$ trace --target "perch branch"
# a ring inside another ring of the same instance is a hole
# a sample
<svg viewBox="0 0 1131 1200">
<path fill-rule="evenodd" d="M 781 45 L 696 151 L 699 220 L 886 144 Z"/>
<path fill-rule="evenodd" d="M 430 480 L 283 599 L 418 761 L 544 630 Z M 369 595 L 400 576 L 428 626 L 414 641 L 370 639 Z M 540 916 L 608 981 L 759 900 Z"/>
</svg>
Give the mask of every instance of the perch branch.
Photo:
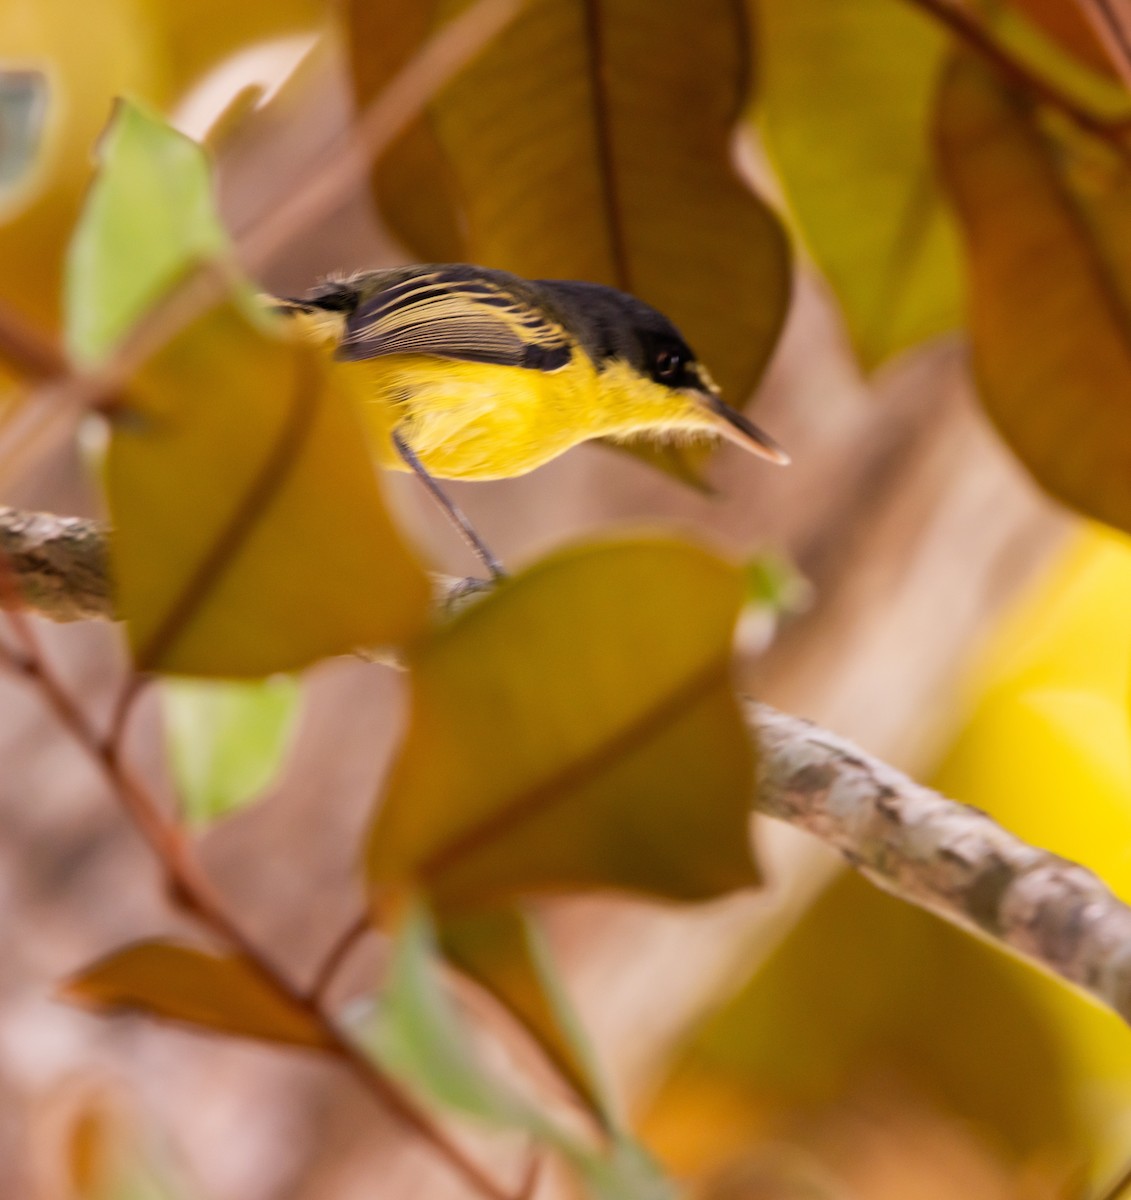
<svg viewBox="0 0 1131 1200">
<path fill-rule="evenodd" d="M 113 615 L 106 530 L 98 522 L 37 512 L 28 512 L 0 506 L 0 550 L 19 600 L 34 612 L 60 622 L 88 619 L 108 619 Z M 4 592 L 0 590 L 0 607 L 8 607 Z"/>
<path fill-rule="evenodd" d="M 1131 1023 L 1131 910 L 1088 869 L 1021 841 L 980 811 L 929 790 L 840 737 L 803 720 L 751 702 L 748 711 L 762 750 L 758 810 L 808 831 L 835 848 L 868 879 L 891 894 L 985 936 L 1077 986 Z"/>
<path fill-rule="evenodd" d="M 929 790 L 835 734 L 761 704 L 749 702 L 749 725 L 761 748 L 761 777 L 755 804 L 757 811 L 806 830 L 838 850 L 868 879 L 898 897 L 981 934 L 1080 987 L 1131 1024 L 1131 910 L 1087 869 L 1022 842 L 978 811 Z M 105 531 L 96 523 L 0 508 L 0 546 L 8 546 L 14 577 L 29 608 L 56 619 L 73 619 L 74 611 L 58 599 L 70 590 L 83 599 L 76 604 L 88 616 L 111 618 L 109 582 L 98 574 L 106 569 Z"/>
</svg>

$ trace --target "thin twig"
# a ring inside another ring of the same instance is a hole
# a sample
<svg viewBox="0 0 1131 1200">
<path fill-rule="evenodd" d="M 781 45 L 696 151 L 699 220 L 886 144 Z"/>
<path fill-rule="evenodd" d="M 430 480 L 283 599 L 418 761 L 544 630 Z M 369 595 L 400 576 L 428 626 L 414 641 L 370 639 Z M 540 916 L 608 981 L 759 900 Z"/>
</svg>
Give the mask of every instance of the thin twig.
<svg viewBox="0 0 1131 1200">
<path fill-rule="evenodd" d="M 445 24 L 362 112 L 356 124 L 330 148 L 326 164 L 312 173 L 306 183 L 276 206 L 245 236 L 240 246 L 241 258 L 254 275 L 306 230 L 333 214 L 353 188 L 365 181 L 372 167 L 442 89 L 491 43 L 517 16 L 526 0 L 482 0 Z"/>
<path fill-rule="evenodd" d="M 510 1193 L 491 1178 L 347 1038 L 319 1003 L 301 992 L 285 977 L 236 923 L 194 859 L 189 841 L 177 823 L 165 815 L 155 797 L 123 764 L 118 737 L 124 730 L 129 708 L 128 699 L 121 707 L 114 735 L 101 737 L 55 674 L 38 643 L 33 627 L 19 610 L 5 613 L 20 649 L 13 653 L 0 642 L 0 664 L 33 683 L 64 729 L 74 738 L 99 768 L 126 813 L 161 864 L 171 893 L 185 910 L 241 956 L 271 990 L 305 1012 L 322 1034 L 327 1052 L 336 1057 L 357 1081 L 386 1108 L 424 1139 L 476 1190 L 494 1200 L 510 1200 Z M 129 699 L 136 696 L 139 687 L 131 686 L 122 694 Z"/>
<path fill-rule="evenodd" d="M 312 1004 L 322 1004 L 329 988 L 341 967 L 358 942 L 374 929 L 368 911 L 357 916 L 338 937 L 327 952 L 305 994 Z"/>
<path fill-rule="evenodd" d="M 1113 119 L 1099 115 L 1081 104 L 1067 92 L 1020 61 L 997 42 L 981 21 L 971 16 L 949 0 L 906 0 L 944 26 L 968 47 L 996 69 L 1019 84 L 1039 101 L 1059 111 L 1082 129 L 1107 142 L 1124 158 L 1131 158 L 1131 151 L 1125 139 L 1127 128 L 1126 116 Z"/>
</svg>

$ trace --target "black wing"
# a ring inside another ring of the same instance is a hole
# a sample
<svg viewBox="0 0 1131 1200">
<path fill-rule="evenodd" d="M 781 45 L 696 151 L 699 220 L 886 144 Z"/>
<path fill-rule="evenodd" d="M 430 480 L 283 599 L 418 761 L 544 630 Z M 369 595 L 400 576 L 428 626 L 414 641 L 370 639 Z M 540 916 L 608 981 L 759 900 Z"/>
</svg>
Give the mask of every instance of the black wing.
<svg viewBox="0 0 1131 1200">
<path fill-rule="evenodd" d="M 562 326 L 529 298 L 519 294 L 503 273 L 477 272 L 466 267 L 438 267 L 426 269 L 394 283 L 364 300 L 347 318 L 344 336 L 335 356 L 351 361 L 392 354 L 424 354 L 447 358 L 552 371 L 569 363 L 574 341 Z"/>
</svg>

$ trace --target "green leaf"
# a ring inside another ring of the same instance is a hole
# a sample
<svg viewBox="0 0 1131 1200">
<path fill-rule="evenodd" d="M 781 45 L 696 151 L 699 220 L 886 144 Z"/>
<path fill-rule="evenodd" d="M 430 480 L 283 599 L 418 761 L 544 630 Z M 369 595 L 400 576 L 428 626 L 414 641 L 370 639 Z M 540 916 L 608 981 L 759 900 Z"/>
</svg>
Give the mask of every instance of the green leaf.
<svg viewBox="0 0 1131 1200">
<path fill-rule="evenodd" d="M 937 137 L 945 178 L 964 227 L 969 259 L 971 335 L 976 376 L 984 406 L 1015 453 L 1048 491 L 1084 512 L 1128 531 L 1131 525 L 1131 167 L 1112 148 L 1063 125 L 1047 126 L 1029 98 L 1016 92 L 977 61 L 962 56 L 948 71 L 939 98 Z"/>
<path fill-rule="evenodd" d="M 744 568 L 747 604 L 755 608 L 776 615 L 803 611 L 811 604 L 813 597 L 813 586 L 792 561 L 776 551 L 766 550 L 749 559 Z"/>
<path fill-rule="evenodd" d="M 434 927 L 425 907 L 414 903 L 407 912 L 398 931 L 386 984 L 365 1040 L 376 1057 L 389 1072 L 426 1093 L 433 1101 L 463 1114 L 503 1128 L 518 1127 L 555 1141 L 558 1135 L 553 1125 L 534 1104 L 485 1072 L 472 1049 L 470 1033 L 440 984 L 436 970 L 437 953 Z"/>
<path fill-rule="evenodd" d="M 105 358 L 146 309 L 194 265 L 228 252 L 228 238 L 215 213 L 209 164 L 203 150 L 147 108 L 130 101 L 120 101 L 99 149 L 101 169 L 93 184 L 70 247 L 65 292 L 67 347 L 80 362 L 90 363 Z"/>
<path fill-rule="evenodd" d="M 672 900 L 706 899 L 758 882 L 748 829 L 753 751 L 731 684 L 731 641 L 744 594 L 740 572 L 688 543 L 658 538 L 577 546 L 542 561 L 465 610 L 410 657 L 411 721 L 368 843 L 368 878 L 378 908 L 387 889 L 419 886 L 445 914 L 550 889 L 619 888 Z"/>
<path fill-rule="evenodd" d="M 133 381 L 128 396 L 114 411 L 106 471 L 112 526 L 112 569 L 137 668 L 203 676 L 245 678 L 298 669 L 324 656 L 411 639 L 427 625 L 429 585 L 421 567 L 400 539 L 384 507 L 367 431 L 360 414 L 365 388 L 350 366 L 330 363 L 316 348 L 273 338 L 228 307 L 200 319 L 159 353 Z"/>
<path fill-rule="evenodd" d="M 0 70 L 0 212 L 12 201 L 12 197 L 24 189 L 40 150 L 48 104 L 48 87 L 45 75 L 39 70 Z"/>
<path fill-rule="evenodd" d="M 494 995 L 539 1044 L 547 1057 L 597 1119 L 609 1130 L 615 1127 L 610 1098 L 590 1046 L 562 986 L 541 930 L 530 913 L 516 906 L 454 917 L 442 922 L 439 931 L 441 947 L 448 960 Z"/>
<path fill-rule="evenodd" d="M 63 998 L 109 1012 L 133 1011 L 217 1032 L 281 1043 L 323 1048 L 328 1045 L 325 1033 L 302 1006 L 283 997 L 244 959 L 233 954 L 219 955 L 171 941 L 154 940 L 135 943 L 91 965 L 66 982 L 62 988 Z"/>
<path fill-rule="evenodd" d="M 750 44 L 742 7 L 733 0 L 621 0 L 613 5 L 564 0 L 531 0 L 519 18 L 435 100 L 427 116 L 382 163 L 377 198 L 394 227 L 422 259 L 461 257 L 532 277 L 587 279 L 631 291 L 672 317 L 736 405 L 747 399 L 778 339 L 789 296 L 789 249 L 777 219 L 737 176 L 731 139 L 750 86 Z M 350 3 L 355 89 L 362 103 L 374 96 L 431 26 L 461 7 L 458 0 L 394 0 L 381 6 L 379 37 L 372 3 L 354 0 Z"/>
<path fill-rule="evenodd" d="M 763 77 L 759 115 L 767 147 L 806 244 L 839 298 L 856 351 L 866 369 L 901 350 L 961 324 L 961 259 L 952 223 L 936 180 L 929 138 L 931 108 L 950 35 L 911 5 L 890 0 L 805 0 L 804 4 L 764 0 L 757 7 Z"/>
<path fill-rule="evenodd" d="M 194 824 L 205 824 L 251 801 L 274 779 L 296 724 L 301 696 L 299 683 L 291 677 L 279 676 L 260 681 L 243 682 L 166 679 L 161 689 L 170 759 L 186 818 Z"/>
<path fill-rule="evenodd" d="M 365 1033 L 366 1043 L 384 1069 L 442 1106 L 497 1128 L 520 1128 L 560 1154 L 587 1185 L 589 1194 L 599 1200 L 670 1200 L 674 1193 L 670 1183 L 643 1149 L 625 1136 L 616 1137 L 604 1152 L 598 1152 L 561 1128 L 531 1101 L 486 1072 L 473 1048 L 471 1032 L 443 989 L 436 968 L 438 957 L 435 929 L 425 906 L 412 902 L 403 916 L 397 935 L 386 987 Z"/>
</svg>

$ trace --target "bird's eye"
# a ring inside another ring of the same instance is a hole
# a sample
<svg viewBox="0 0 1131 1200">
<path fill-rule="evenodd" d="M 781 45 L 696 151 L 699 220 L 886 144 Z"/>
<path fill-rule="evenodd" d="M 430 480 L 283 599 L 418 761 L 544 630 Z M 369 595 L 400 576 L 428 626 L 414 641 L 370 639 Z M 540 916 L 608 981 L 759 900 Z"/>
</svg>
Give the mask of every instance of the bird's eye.
<svg viewBox="0 0 1131 1200">
<path fill-rule="evenodd" d="M 669 382 L 678 378 L 681 373 L 684 363 L 682 354 L 677 349 L 663 348 L 656 353 L 654 361 L 654 377 L 660 381 Z"/>
</svg>

